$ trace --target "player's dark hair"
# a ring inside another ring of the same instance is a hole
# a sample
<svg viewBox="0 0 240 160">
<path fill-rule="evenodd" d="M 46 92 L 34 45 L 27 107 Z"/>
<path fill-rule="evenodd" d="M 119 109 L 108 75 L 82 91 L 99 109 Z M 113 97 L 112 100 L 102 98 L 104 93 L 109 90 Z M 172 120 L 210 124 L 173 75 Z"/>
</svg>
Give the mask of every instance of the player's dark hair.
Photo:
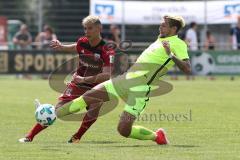
<svg viewBox="0 0 240 160">
<path fill-rule="evenodd" d="M 177 20 L 168 18 L 169 26 L 172 27 L 176 27 L 177 28 L 176 33 L 178 33 L 182 27 L 181 22 Z"/>
</svg>

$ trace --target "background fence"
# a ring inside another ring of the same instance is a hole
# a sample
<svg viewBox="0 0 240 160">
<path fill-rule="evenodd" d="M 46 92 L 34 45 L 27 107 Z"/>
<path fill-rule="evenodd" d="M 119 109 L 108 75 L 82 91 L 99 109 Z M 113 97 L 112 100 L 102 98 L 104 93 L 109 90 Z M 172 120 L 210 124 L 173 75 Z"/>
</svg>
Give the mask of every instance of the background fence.
<svg viewBox="0 0 240 160">
<path fill-rule="evenodd" d="M 8 45 L 11 46 L 12 42 L 13 35 L 18 31 L 21 23 L 26 23 L 33 38 L 33 44 L 32 42 L 33 49 L 24 51 L 18 50 L 13 51 L 11 47 L 6 50 L 0 52 L 0 72 L 2 73 L 47 73 L 53 70 L 39 70 L 34 69 L 24 70 L 27 65 L 32 65 L 33 68 L 39 64 L 41 65 L 41 56 L 45 56 L 53 53 L 53 51 L 47 50 L 34 50 L 36 49 L 34 40 L 38 33 L 42 30 L 44 25 L 47 24 L 54 28 L 54 30 L 59 40 L 65 43 L 70 43 L 75 42 L 78 38 L 84 34 L 81 24 L 82 19 L 89 14 L 90 1 L 70 0 L 50 0 L 52 1 L 44 0 L 0 0 L 0 17 L 4 17 L 7 18 L 7 37 Z M 199 52 L 189 52 L 192 56 L 193 70 L 195 74 L 221 74 L 224 72 L 214 71 L 214 65 L 215 69 L 222 70 L 229 74 L 238 74 L 238 66 L 240 66 L 240 59 L 237 54 L 240 55 L 240 51 L 231 51 L 231 46 L 229 43 L 231 27 L 236 24 L 208 25 L 208 29 L 211 31 L 217 42 L 216 45 L 216 49 L 214 52 L 202 51 L 204 41 L 202 38 L 203 31 L 205 26 L 203 24 L 198 26 L 199 43 Z M 132 41 L 132 47 L 127 52 L 131 55 L 129 59 L 133 62 L 140 53 L 152 42 L 156 39 L 159 33 L 159 25 L 126 25 L 126 39 Z M 103 34 L 109 33 L 109 25 L 103 25 Z M 17 70 L 12 67 L 16 66 L 20 66 L 24 68 L 21 70 Z M 0 24 L 0 36 L 3 30 L 2 30 Z M 215 66 L 220 64 L 220 60 L 223 66 Z M 184 36 L 183 32 L 179 36 Z M 0 39 L 0 48 L 1 46 L 1 37 Z M 59 56 L 53 56 L 55 59 Z M 189 28 L 186 26 L 185 31 Z M 21 53 L 23 57 L 19 57 Z M 206 52 L 205 55 L 201 53 Z M 46 65 L 49 62 L 45 62 Z M 27 59 L 25 59 L 27 54 Z"/>
<path fill-rule="evenodd" d="M 31 33 L 33 37 L 36 37 L 37 33 L 41 30 L 44 24 L 47 24 L 53 27 L 59 40 L 66 42 L 72 42 L 76 41 L 79 36 L 83 34 L 83 30 L 81 24 L 82 19 L 89 14 L 89 1 L 69 0 L 50 0 L 52 1 L 44 0 L 10 0 L 0 0 L 0 16 L 5 16 L 9 20 L 19 20 L 22 22 L 27 24 Z M 150 42 L 154 41 L 159 33 L 158 28 L 160 27 L 157 25 L 126 25 L 126 39 L 131 40 L 134 42 Z M 224 24 L 222 25 L 209 25 L 208 28 L 216 38 L 217 42 L 216 48 L 220 50 L 230 50 L 229 40 L 228 42 L 231 24 Z M 198 31 L 199 35 L 201 35 L 203 31 L 204 26 L 199 24 Z M 103 34 L 109 32 L 109 25 L 104 25 Z M 202 47 L 203 39 L 199 36 L 200 46 Z M 8 41 L 11 42 L 11 37 L 9 37 Z M 144 13 L 144 7 L 143 10 Z"/>
</svg>

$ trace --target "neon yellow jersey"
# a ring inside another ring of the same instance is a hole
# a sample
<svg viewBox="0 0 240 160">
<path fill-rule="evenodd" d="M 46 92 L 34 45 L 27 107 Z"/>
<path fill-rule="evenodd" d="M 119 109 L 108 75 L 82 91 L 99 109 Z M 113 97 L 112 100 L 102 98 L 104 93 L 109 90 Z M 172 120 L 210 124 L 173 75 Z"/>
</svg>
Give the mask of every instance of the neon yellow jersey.
<svg viewBox="0 0 240 160">
<path fill-rule="evenodd" d="M 150 92 L 153 91 L 159 87 L 163 91 L 160 95 L 166 90 L 167 91 L 169 86 L 167 83 L 163 83 L 159 86 L 159 77 L 165 74 L 175 63 L 170 59 L 162 45 L 163 40 L 169 41 L 170 45 L 171 52 L 175 54 L 179 59 L 189 59 L 187 51 L 187 47 L 184 41 L 180 40 L 176 35 L 171 37 L 163 38 L 159 38 L 146 49 L 139 57 L 134 65 L 124 74 L 103 83 L 106 89 L 109 94 L 110 99 L 116 99 L 116 97 L 123 98 L 121 99 L 126 100 L 127 103 L 124 110 L 129 113 L 137 117 L 144 109 L 147 101 L 148 101 Z"/>
<path fill-rule="evenodd" d="M 155 76 L 156 72 L 159 72 L 158 74 L 164 75 L 170 68 L 174 66 L 174 63 L 171 59 L 166 65 L 165 63 L 169 58 L 162 44 L 162 41 L 168 41 L 170 45 L 171 52 L 175 54 L 178 58 L 182 60 L 185 59 L 189 59 L 188 53 L 187 50 L 187 46 L 185 42 L 180 39 L 179 39 L 177 35 L 165 38 L 159 38 L 153 43 L 145 50 L 143 52 L 138 58 L 134 65 L 128 70 L 126 77 L 129 78 L 133 78 L 141 76 L 145 76 L 147 81 L 148 81 L 154 76 Z M 159 71 L 159 70 L 161 66 L 164 67 Z"/>
</svg>

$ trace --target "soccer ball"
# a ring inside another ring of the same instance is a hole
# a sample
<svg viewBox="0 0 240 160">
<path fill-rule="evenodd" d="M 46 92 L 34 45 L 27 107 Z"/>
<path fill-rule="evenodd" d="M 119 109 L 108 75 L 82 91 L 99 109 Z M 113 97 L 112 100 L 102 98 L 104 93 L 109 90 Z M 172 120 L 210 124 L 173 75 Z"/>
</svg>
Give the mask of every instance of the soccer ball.
<svg viewBox="0 0 240 160">
<path fill-rule="evenodd" d="M 206 53 L 201 53 L 197 54 L 193 56 L 191 61 L 193 69 L 193 73 L 195 74 L 202 75 L 212 75 L 210 74 L 214 73 L 215 69 L 215 63 L 214 59 L 210 54 Z"/>
<path fill-rule="evenodd" d="M 36 110 L 35 115 L 35 117 L 37 122 L 44 126 L 48 126 L 53 124 L 56 119 L 55 109 L 53 105 L 49 104 L 41 104 L 41 106 L 40 104 Z"/>
</svg>

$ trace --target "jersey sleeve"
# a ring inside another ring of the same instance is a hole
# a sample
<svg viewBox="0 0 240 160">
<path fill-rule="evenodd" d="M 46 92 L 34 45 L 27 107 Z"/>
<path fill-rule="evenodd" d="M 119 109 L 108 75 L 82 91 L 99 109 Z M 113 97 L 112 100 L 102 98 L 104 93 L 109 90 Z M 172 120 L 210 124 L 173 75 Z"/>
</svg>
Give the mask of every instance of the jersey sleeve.
<svg viewBox="0 0 240 160">
<path fill-rule="evenodd" d="M 188 51 L 187 46 L 185 42 L 181 41 L 180 43 L 175 44 L 173 48 L 172 49 L 173 53 L 180 59 L 182 60 L 185 59 L 189 59 Z"/>
<path fill-rule="evenodd" d="M 85 37 L 80 37 L 77 42 L 77 47 L 76 48 L 78 53 L 80 54 L 83 52 L 81 52 L 83 48 L 82 48 L 81 44 L 85 42 L 83 41 L 86 41 Z"/>
</svg>

